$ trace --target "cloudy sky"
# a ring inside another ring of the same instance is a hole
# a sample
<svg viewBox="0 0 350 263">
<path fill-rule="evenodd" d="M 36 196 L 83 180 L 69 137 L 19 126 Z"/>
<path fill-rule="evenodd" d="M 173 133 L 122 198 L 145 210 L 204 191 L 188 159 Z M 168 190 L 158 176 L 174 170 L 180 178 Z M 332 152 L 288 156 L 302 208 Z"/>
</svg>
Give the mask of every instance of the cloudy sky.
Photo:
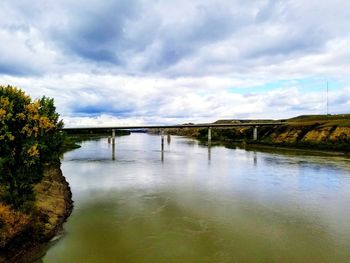
<svg viewBox="0 0 350 263">
<path fill-rule="evenodd" d="M 19 86 L 36 99 L 44 95 L 54 98 L 58 109 L 67 126 L 124 124 L 157 124 L 214 121 L 218 119 L 239 118 L 285 118 L 297 115 L 326 113 L 326 83 L 329 82 L 329 113 L 350 113 L 350 1 L 346 0 L 212 0 L 37 0 L 0 0 L 0 84 Z"/>
</svg>

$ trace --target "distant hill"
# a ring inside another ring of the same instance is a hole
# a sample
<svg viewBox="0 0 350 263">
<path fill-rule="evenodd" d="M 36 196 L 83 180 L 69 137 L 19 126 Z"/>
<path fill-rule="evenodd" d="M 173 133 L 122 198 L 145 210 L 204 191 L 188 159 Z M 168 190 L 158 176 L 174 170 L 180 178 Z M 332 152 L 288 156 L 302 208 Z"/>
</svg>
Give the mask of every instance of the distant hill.
<svg viewBox="0 0 350 263">
<path fill-rule="evenodd" d="M 287 120 L 287 122 L 291 125 L 302 125 L 313 125 L 318 124 L 324 127 L 336 126 L 343 127 L 350 127 L 350 114 L 338 114 L 334 115 L 304 115 L 292 118 Z"/>
<path fill-rule="evenodd" d="M 277 120 L 267 119 L 228 119 L 226 120 L 218 120 L 213 123 L 217 124 L 234 123 L 245 123 L 256 122 L 263 123 L 265 122 L 270 123 L 275 121 Z"/>
<path fill-rule="evenodd" d="M 307 121 L 317 120 L 321 120 L 325 121 L 330 120 L 350 120 L 350 114 L 336 114 L 332 115 L 303 115 L 288 119 L 290 120 L 288 121 L 302 121 L 309 120 Z"/>
<path fill-rule="evenodd" d="M 268 126 L 261 126 L 258 130 L 259 141 L 252 141 L 253 127 L 235 127 L 215 128 L 212 132 L 212 141 L 236 142 L 240 141 L 271 145 L 319 149 L 330 149 L 350 152 L 350 114 L 338 114 L 336 115 L 304 115 L 282 120 L 260 119 L 230 119 L 218 120 L 213 123 L 218 124 L 229 123 L 270 122 L 284 122 L 284 125 Z M 207 128 L 187 128 L 185 129 L 168 129 L 167 133 L 193 137 L 202 140 L 207 140 Z"/>
<path fill-rule="evenodd" d="M 319 124 L 325 127 L 327 126 L 331 126 L 335 125 L 339 126 L 344 127 L 350 126 L 350 114 L 335 114 L 333 115 L 303 115 L 287 119 L 274 120 L 270 119 L 228 119 L 218 120 L 214 122 L 215 124 L 232 123 L 242 123 L 257 122 L 261 123 L 268 122 L 270 123 L 276 121 L 281 122 L 286 122 L 291 125 L 310 125 Z"/>
</svg>

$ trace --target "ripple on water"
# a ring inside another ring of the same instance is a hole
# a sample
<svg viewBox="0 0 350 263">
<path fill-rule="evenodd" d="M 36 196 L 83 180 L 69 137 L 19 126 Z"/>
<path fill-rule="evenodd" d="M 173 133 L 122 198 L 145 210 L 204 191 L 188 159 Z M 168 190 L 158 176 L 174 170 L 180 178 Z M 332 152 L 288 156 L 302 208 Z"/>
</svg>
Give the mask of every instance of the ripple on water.
<svg viewBox="0 0 350 263">
<path fill-rule="evenodd" d="M 209 159 L 207 147 L 189 138 L 172 137 L 170 145 L 166 143 L 163 162 L 161 158 L 160 137 L 143 134 L 133 134 L 117 140 L 116 161 L 111 161 L 111 151 L 104 140 L 84 143 L 83 147 L 66 154 L 62 164 L 62 169 L 72 188 L 75 208 L 65 227 L 68 234 L 48 250 L 42 262 L 128 262 L 132 263 L 153 262 L 243 262 L 247 263 L 266 262 L 302 263 L 306 262 L 331 263 L 346 263 L 350 257 L 350 210 L 346 209 L 350 201 L 350 159 L 337 156 L 308 156 L 288 153 L 247 151 L 243 149 L 227 149 L 223 147 L 213 147 Z"/>
</svg>

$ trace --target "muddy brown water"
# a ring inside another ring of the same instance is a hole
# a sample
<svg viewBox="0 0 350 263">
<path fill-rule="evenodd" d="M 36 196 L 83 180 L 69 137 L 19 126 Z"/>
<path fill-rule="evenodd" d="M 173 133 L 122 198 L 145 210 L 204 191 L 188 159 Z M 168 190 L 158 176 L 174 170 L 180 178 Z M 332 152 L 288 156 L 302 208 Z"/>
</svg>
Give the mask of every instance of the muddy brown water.
<svg viewBox="0 0 350 263">
<path fill-rule="evenodd" d="M 62 163 L 62 170 L 72 189 L 74 202 L 74 210 L 64 227 L 65 235 L 50 248 L 38 262 L 131 262 L 187 262 L 282 262 L 286 263 L 321 262 L 341 263 L 350 262 L 350 159 L 339 156 L 321 156 L 274 152 L 263 152 L 240 149 L 229 149 L 219 146 L 209 149 L 192 139 L 173 136 L 170 142 L 165 144 L 165 151 L 162 158 L 159 136 L 135 133 L 128 136 L 118 137 L 116 143 L 116 160 L 111 160 L 111 148 L 106 139 L 83 142 L 82 147 L 65 154 Z"/>
</svg>

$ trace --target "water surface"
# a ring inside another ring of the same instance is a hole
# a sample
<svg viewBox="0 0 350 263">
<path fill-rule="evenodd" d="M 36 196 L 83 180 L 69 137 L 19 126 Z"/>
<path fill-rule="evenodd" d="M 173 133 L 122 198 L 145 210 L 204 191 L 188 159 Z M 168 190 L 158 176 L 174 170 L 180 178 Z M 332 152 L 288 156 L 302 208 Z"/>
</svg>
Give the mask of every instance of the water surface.
<svg viewBox="0 0 350 263">
<path fill-rule="evenodd" d="M 208 148 L 191 139 L 172 136 L 170 144 L 166 144 L 163 158 L 160 149 L 160 137 L 144 134 L 131 134 L 130 136 L 118 137 L 116 143 L 116 160 L 111 160 L 111 148 L 106 139 L 84 142 L 81 148 L 65 154 L 62 166 L 63 173 L 69 182 L 73 192 L 74 210 L 65 227 L 66 234 L 53 246 L 39 262 L 136 262 L 189 262 L 282 262 L 286 263 L 319 262 L 350 262 L 350 160 L 342 157 L 322 156 L 283 155 L 279 153 L 267 153 L 217 147 Z"/>
</svg>

